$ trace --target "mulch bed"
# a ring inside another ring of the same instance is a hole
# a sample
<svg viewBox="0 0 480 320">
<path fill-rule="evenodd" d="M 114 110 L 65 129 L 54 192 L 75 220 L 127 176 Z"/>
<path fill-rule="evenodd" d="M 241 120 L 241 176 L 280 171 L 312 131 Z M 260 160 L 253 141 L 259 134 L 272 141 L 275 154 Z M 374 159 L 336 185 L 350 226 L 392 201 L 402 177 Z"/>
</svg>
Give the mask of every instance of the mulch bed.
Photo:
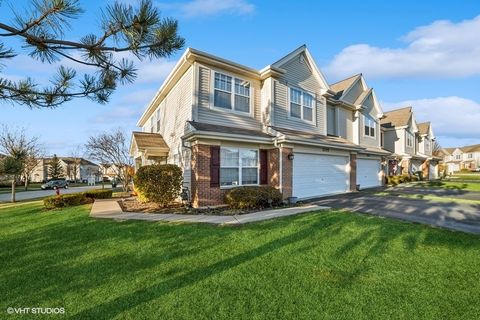
<svg viewBox="0 0 480 320">
<path fill-rule="evenodd" d="M 207 208 L 191 208 L 179 203 L 170 205 L 166 207 L 162 207 L 155 203 L 143 203 L 139 201 L 134 197 L 126 198 L 119 201 L 118 202 L 124 212 L 138 212 L 158 214 L 189 214 L 212 215 L 238 215 L 256 212 L 260 210 L 280 209 L 294 206 L 296 205 L 286 205 L 269 208 L 257 209 L 259 208 L 247 209 L 233 209 L 226 205 L 222 206 Z"/>
</svg>

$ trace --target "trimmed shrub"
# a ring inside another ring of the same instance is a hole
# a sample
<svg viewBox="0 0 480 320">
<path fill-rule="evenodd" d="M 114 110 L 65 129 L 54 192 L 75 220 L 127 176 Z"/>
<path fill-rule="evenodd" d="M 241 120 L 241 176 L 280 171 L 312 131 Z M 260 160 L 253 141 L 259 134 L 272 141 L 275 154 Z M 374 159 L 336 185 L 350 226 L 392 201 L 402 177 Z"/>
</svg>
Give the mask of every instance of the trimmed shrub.
<svg viewBox="0 0 480 320">
<path fill-rule="evenodd" d="M 139 197 L 149 201 L 154 202 L 162 206 L 167 205 L 175 200 L 180 194 L 183 180 L 181 168 L 176 165 L 170 164 L 161 165 L 157 164 L 149 165 L 139 168 L 134 178 L 134 184 L 136 192 Z"/>
<path fill-rule="evenodd" d="M 93 199 L 107 199 L 112 198 L 112 190 L 110 189 L 96 189 L 92 190 L 84 191 L 85 197 Z"/>
<path fill-rule="evenodd" d="M 50 209 L 59 208 L 70 206 L 74 206 L 89 202 L 90 201 L 86 198 L 84 193 L 77 193 L 73 194 L 69 194 L 56 196 L 52 196 L 47 198 L 45 198 L 43 202 L 46 209 Z"/>
<path fill-rule="evenodd" d="M 269 186 L 247 186 L 245 187 L 239 187 L 228 190 L 225 194 L 225 202 L 233 208 L 242 209 L 263 208 L 280 205 L 282 202 L 282 196 L 281 192 L 277 189 L 273 187 Z"/>
</svg>

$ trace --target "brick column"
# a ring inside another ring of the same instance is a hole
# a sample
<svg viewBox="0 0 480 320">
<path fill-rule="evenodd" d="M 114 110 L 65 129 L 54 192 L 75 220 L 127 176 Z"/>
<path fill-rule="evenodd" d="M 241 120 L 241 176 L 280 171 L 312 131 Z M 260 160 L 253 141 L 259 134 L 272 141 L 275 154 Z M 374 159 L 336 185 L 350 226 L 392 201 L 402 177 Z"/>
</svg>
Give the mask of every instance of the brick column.
<svg viewBox="0 0 480 320">
<path fill-rule="evenodd" d="M 270 186 L 277 188 L 279 188 L 280 184 L 280 177 L 279 158 L 280 160 L 279 153 L 279 149 L 270 149 L 269 148 L 267 156 L 268 155 L 267 159 L 268 163 L 268 182 Z"/>
<path fill-rule="evenodd" d="M 196 145 L 192 148 L 191 169 L 192 170 L 191 177 L 192 199 L 192 204 L 194 207 L 213 206 L 218 205 L 223 203 L 224 191 L 217 187 L 210 187 L 210 145 L 201 145 Z"/>
<path fill-rule="evenodd" d="M 289 161 L 288 156 L 294 150 L 291 148 L 282 148 L 282 177 L 283 191 L 282 189 L 283 194 L 283 198 L 285 199 L 292 196 L 292 185 L 293 161 L 296 161 L 294 160 L 290 160 Z"/>
<path fill-rule="evenodd" d="M 357 155 L 352 153 L 351 155 L 350 153 L 350 191 L 354 192 L 358 190 L 356 189 L 357 181 Z"/>
</svg>

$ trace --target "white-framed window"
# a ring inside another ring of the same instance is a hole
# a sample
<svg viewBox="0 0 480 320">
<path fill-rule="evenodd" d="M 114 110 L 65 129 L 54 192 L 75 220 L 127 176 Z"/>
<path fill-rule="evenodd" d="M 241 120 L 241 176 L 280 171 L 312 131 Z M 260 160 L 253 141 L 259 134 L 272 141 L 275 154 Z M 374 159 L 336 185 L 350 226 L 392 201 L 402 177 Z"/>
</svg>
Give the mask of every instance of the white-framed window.
<svg viewBox="0 0 480 320">
<path fill-rule="evenodd" d="M 458 160 L 462 159 L 461 158 L 461 155 L 455 155 L 455 159 Z"/>
<path fill-rule="evenodd" d="M 251 95 L 251 87 L 250 82 L 228 75 L 214 71 L 214 78 L 213 107 L 245 113 L 250 113 Z"/>
<path fill-rule="evenodd" d="M 425 148 L 425 152 L 428 153 L 430 152 L 430 145 L 431 145 L 429 140 L 425 138 L 424 142 Z"/>
<path fill-rule="evenodd" d="M 469 159 L 472 159 L 473 158 L 473 154 L 471 153 L 469 153 L 468 156 Z"/>
<path fill-rule="evenodd" d="M 364 115 L 364 135 L 367 136 L 371 137 L 375 137 L 375 132 L 376 124 L 375 120 L 372 116 L 368 115 Z"/>
<path fill-rule="evenodd" d="M 407 147 L 413 147 L 413 145 L 414 135 L 410 132 L 406 131 L 406 137 L 407 143 Z"/>
<path fill-rule="evenodd" d="M 254 149 L 220 147 L 220 186 L 259 185 L 259 162 L 258 158 L 259 154 L 258 150 Z"/>
<path fill-rule="evenodd" d="M 313 95 L 307 92 L 294 88 L 290 88 L 289 95 L 290 117 L 304 120 L 309 122 L 313 122 L 314 114 L 314 100 Z"/>
</svg>

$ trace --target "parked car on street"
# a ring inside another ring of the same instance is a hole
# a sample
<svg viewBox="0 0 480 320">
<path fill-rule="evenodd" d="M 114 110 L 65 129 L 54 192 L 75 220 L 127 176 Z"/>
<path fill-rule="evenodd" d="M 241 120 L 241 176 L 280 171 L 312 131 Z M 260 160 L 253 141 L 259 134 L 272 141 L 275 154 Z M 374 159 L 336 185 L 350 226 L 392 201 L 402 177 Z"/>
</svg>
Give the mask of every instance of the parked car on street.
<svg viewBox="0 0 480 320">
<path fill-rule="evenodd" d="M 67 189 L 68 187 L 68 182 L 64 180 L 53 180 L 41 185 L 41 187 L 42 190 L 52 189 L 63 188 Z"/>
</svg>

